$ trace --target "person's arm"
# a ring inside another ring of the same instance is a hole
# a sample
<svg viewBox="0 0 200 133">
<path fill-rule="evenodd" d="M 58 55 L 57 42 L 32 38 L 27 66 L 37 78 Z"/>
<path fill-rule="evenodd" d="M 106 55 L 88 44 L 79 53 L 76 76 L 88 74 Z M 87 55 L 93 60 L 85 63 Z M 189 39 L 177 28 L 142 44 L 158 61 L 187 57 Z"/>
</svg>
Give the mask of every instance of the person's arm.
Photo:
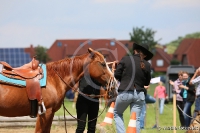
<svg viewBox="0 0 200 133">
<path fill-rule="evenodd" d="M 144 87 L 146 90 L 149 89 L 149 84 L 148 86 L 144 86 Z"/>
<path fill-rule="evenodd" d="M 124 70 L 124 66 L 125 62 L 124 59 L 125 61 L 125 57 L 123 57 L 117 66 L 117 68 L 114 73 L 115 78 L 119 81 L 121 81 L 121 77 Z"/>
<path fill-rule="evenodd" d="M 170 85 L 174 86 L 174 82 L 171 80 L 169 80 Z"/>
<path fill-rule="evenodd" d="M 179 88 L 182 89 L 188 90 L 190 88 L 186 86 L 185 86 L 181 84 L 180 86 L 179 84 Z"/>
<path fill-rule="evenodd" d="M 191 79 L 189 84 L 191 85 L 197 83 L 199 83 L 200 81 L 200 76 L 198 76 L 199 70 L 198 68 Z M 199 77 L 196 77 L 197 76 Z"/>
</svg>

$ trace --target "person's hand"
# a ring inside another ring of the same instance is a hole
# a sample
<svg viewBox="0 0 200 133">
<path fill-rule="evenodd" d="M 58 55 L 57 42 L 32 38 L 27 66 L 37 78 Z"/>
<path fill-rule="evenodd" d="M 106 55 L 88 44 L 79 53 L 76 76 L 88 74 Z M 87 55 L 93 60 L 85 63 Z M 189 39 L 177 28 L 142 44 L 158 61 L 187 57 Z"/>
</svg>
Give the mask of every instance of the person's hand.
<svg viewBox="0 0 200 133">
<path fill-rule="evenodd" d="M 200 76 L 200 66 L 195 72 L 196 75 L 199 76 Z"/>
<path fill-rule="evenodd" d="M 115 71 L 116 69 L 116 67 L 119 62 L 119 60 L 118 62 L 117 60 L 113 62 L 112 66 L 112 70 Z"/>
<path fill-rule="evenodd" d="M 171 80 L 169 80 L 170 85 L 174 85 L 174 82 Z"/>
<path fill-rule="evenodd" d="M 179 85 L 180 90 L 181 89 L 185 89 L 188 90 L 188 87 L 183 85 Z"/>
<path fill-rule="evenodd" d="M 149 89 L 149 84 L 148 86 L 144 86 L 145 89 Z"/>
<path fill-rule="evenodd" d="M 117 60 L 113 62 L 116 64 L 118 64 L 120 62 Z"/>
<path fill-rule="evenodd" d="M 185 86 L 181 84 L 182 85 L 179 85 L 180 90 L 181 89 Z"/>
</svg>

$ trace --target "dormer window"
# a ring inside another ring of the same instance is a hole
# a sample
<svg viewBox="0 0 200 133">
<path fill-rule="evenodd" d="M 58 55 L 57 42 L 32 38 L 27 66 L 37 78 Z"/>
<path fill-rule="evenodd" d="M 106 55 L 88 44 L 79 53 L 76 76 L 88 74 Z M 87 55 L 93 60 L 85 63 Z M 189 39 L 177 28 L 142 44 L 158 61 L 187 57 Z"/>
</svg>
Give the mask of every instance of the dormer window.
<svg viewBox="0 0 200 133">
<path fill-rule="evenodd" d="M 91 45 L 92 43 L 92 41 L 90 40 L 88 40 L 88 44 Z"/>
<path fill-rule="evenodd" d="M 110 41 L 110 45 L 113 46 L 115 46 L 115 41 Z"/>
<path fill-rule="evenodd" d="M 62 42 L 57 42 L 57 46 L 60 47 L 62 46 Z"/>
</svg>

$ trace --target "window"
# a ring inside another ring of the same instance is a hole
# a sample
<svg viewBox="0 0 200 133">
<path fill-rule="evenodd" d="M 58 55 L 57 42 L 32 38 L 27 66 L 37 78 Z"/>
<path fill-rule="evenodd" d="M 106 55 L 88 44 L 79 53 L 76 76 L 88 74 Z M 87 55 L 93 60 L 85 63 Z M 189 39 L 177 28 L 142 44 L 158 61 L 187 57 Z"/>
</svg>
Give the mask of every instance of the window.
<svg viewBox="0 0 200 133">
<path fill-rule="evenodd" d="M 57 42 L 57 46 L 60 47 L 62 46 L 62 42 Z"/>
<path fill-rule="evenodd" d="M 188 65 L 187 55 L 185 54 L 183 55 L 182 56 L 182 64 L 184 65 Z"/>
<path fill-rule="evenodd" d="M 151 65 L 151 60 L 149 60 L 148 61 Z"/>
<path fill-rule="evenodd" d="M 110 45 L 113 46 L 115 45 L 115 41 L 110 41 Z"/>
<path fill-rule="evenodd" d="M 92 43 L 92 41 L 90 40 L 88 40 L 88 44 L 91 45 Z"/>
<path fill-rule="evenodd" d="M 130 45 L 127 43 L 124 45 L 127 47 Z"/>
<path fill-rule="evenodd" d="M 158 59 L 156 63 L 158 67 L 159 65 L 160 67 L 164 65 L 164 63 L 162 59 Z"/>
</svg>

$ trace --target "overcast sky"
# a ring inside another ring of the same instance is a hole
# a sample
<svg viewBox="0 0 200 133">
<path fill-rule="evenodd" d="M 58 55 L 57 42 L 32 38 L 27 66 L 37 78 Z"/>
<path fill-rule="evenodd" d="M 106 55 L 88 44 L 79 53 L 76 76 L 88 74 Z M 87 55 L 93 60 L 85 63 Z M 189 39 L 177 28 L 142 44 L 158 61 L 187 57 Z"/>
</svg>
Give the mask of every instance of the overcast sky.
<svg viewBox="0 0 200 133">
<path fill-rule="evenodd" d="M 133 27 L 141 27 L 150 28 L 157 31 L 155 38 L 157 40 L 161 38 L 163 39 L 159 43 L 164 44 L 176 39 L 180 36 L 183 36 L 190 33 L 200 32 L 200 0 L 51 0 L 53 1 L 45 0 L 0 0 L 0 47 L 29 47 L 32 43 L 35 47 L 39 44 L 48 48 L 51 46 L 56 39 L 80 39 L 89 38 L 93 39 L 102 38 L 131 39 L 129 33 L 132 32 Z"/>
</svg>

